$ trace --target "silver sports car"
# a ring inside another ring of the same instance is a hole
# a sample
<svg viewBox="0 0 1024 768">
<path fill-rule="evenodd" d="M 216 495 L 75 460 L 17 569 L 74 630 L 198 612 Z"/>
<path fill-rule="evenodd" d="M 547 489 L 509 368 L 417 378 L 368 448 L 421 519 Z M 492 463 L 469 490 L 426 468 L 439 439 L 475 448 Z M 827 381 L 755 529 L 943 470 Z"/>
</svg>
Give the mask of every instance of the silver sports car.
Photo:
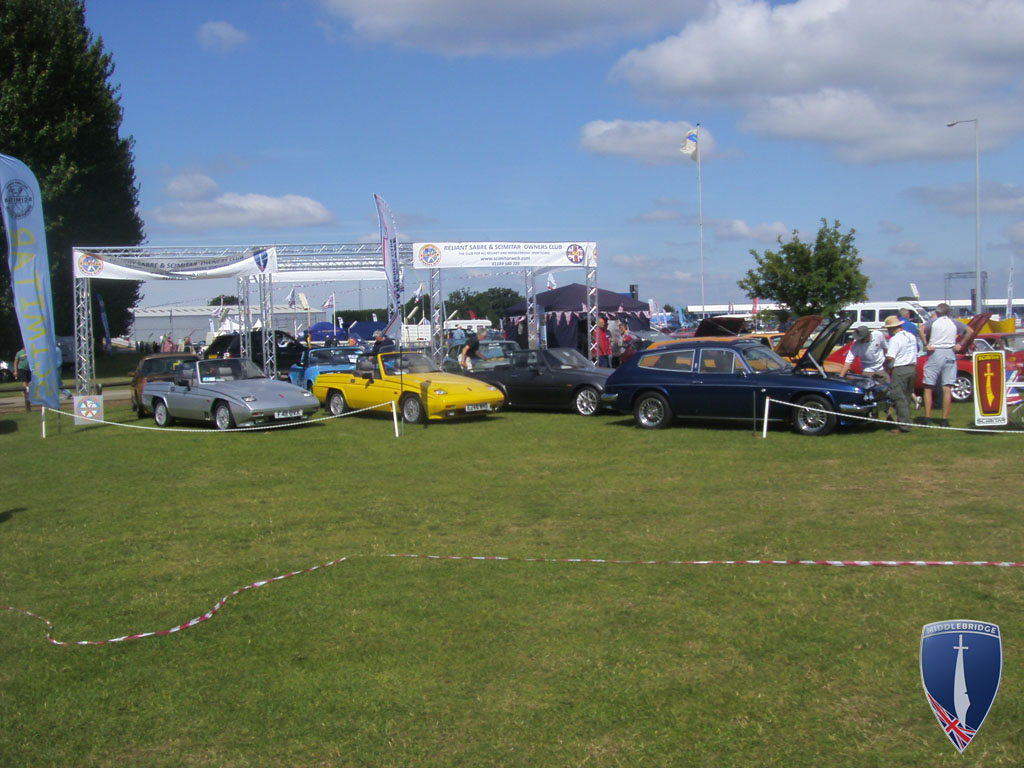
<svg viewBox="0 0 1024 768">
<path fill-rule="evenodd" d="M 244 357 L 183 362 L 177 369 L 173 380 L 147 382 L 141 396 L 147 409 L 153 413 L 157 426 L 169 426 L 176 420 L 213 423 L 220 431 L 236 427 L 278 424 L 306 419 L 319 408 L 318 400 L 305 390 L 292 384 L 267 378 L 255 364 Z"/>
</svg>

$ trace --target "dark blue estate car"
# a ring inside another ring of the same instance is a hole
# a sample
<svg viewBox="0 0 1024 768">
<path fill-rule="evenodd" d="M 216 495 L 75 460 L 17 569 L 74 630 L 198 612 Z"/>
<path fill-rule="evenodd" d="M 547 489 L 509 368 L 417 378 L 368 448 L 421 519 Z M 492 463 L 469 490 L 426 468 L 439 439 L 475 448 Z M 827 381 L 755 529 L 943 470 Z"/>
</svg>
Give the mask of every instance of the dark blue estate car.
<svg viewBox="0 0 1024 768">
<path fill-rule="evenodd" d="M 795 365 L 786 362 L 758 338 L 696 338 L 640 352 L 613 372 L 605 386 L 604 402 L 617 410 L 634 415 L 636 426 L 650 429 L 667 427 L 675 418 L 702 420 L 734 420 L 749 424 L 763 419 L 766 398 L 817 409 L 809 410 L 771 403 L 768 420 L 788 422 L 800 434 L 825 435 L 837 425 L 855 421 L 847 415 L 873 416 L 888 399 L 888 386 L 860 376 L 843 378 L 823 371 L 822 362 L 852 322 L 847 319 L 834 321 L 822 331 Z"/>
</svg>

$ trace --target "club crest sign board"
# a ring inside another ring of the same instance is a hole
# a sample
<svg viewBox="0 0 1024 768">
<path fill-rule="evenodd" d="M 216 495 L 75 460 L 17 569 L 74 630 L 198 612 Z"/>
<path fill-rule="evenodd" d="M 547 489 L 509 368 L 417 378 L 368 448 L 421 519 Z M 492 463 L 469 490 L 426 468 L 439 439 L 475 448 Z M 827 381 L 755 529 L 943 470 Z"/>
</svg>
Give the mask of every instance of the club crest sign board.
<svg viewBox="0 0 1024 768">
<path fill-rule="evenodd" d="M 973 354 L 975 421 L 976 426 L 1006 425 L 1008 421 L 1007 410 L 1005 359 L 1004 351 L 978 351 Z"/>
<path fill-rule="evenodd" d="M 987 622 L 971 620 L 948 620 L 925 625 L 922 630 L 920 661 L 922 680 L 928 702 L 943 731 L 958 751 L 962 753 L 974 738 L 986 717 L 993 702 L 1000 682 L 1002 659 L 999 626 Z"/>
</svg>

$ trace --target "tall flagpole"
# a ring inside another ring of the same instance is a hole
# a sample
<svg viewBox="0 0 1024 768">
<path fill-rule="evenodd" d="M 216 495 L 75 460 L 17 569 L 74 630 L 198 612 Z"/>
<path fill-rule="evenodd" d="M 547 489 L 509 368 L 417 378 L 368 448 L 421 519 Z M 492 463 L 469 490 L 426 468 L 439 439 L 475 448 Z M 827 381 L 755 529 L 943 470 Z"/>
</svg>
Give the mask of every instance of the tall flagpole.
<svg viewBox="0 0 1024 768">
<path fill-rule="evenodd" d="M 697 141 L 696 142 L 696 153 L 698 169 L 698 189 L 699 211 L 699 246 L 700 268 L 700 278 L 701 300 L 702 311 L 706 317 L 705 289 L 704 278 L 703 232 L 702 189 L 701 164 L 701 144 L 699 136 L 700 123 L 696 124 Z"/>
</svg>

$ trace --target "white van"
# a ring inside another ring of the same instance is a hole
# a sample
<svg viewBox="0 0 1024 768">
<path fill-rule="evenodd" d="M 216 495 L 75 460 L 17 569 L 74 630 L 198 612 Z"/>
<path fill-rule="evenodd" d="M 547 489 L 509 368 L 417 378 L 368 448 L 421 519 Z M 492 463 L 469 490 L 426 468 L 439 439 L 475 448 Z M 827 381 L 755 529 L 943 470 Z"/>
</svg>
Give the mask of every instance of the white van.
<svg viewBox="0 0 1024 768">
<path fill-rule="evenodd" d="M 839 312 L 839 316 L 845 318 L 852 318 L 853 322 L 851 329 L 863 324 L 871 329 L 883 329 L 885 319 L 890 316 L 899 316 L 899 310 L 907 308 L 910 312 L 910 318 L 914 323 L 919 325 L 925 322 L 927 318 L 927 313 L 921 305 L 914 302 L 902 301 L 892 301 L 888 302 L 867 302 L 848 305 Z"/>
</svg>

